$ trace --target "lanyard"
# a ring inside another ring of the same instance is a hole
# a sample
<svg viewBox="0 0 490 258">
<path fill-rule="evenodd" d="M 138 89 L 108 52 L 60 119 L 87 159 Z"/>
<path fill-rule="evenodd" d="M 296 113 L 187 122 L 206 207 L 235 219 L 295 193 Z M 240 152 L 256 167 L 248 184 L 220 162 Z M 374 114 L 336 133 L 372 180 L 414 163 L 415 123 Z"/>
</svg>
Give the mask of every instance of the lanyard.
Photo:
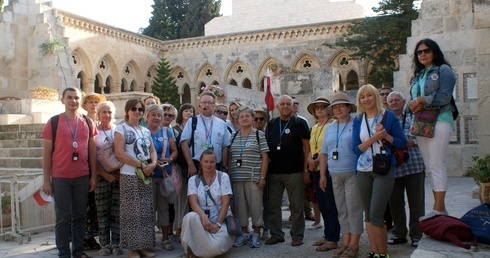
<svg viewBox="0 0 490 258">
<path fill-rule="evenodd" d="M 318 148 L 318 140 L 320 136 L 321 135 L 324 128 L 327 122 L 325 122 L 325 124 L 319 129 L 321 130 L 316 132 L 318 133 L 316 134 L 314 139 L 315 147 L 315 152 Z"/>
<path fill-rule="evenodd" d="M 208 142 L 210 147 L 212 144 L 212 132 L 213 122 L 214 120 L 212 116 L 211 118 L 210 127 L 208 131 L 207 126 L 202 116 L 201 115 L 201 119 L 203 123 L 205 131 L 206 138 L 206 142 Z"/>
<path fill-rule="evenodd" d="M 78 121 L 78 116 L 75 116 L 76 122 L 75 129 L 74 131 L 69 120 L 65 112 L 64 115 L 69 126 L 69 127 L 72 137 L 73 140 L 72 147 L 76 149 L 78 146 L 78 144 L 76 140 L 77 136 L 78 126 L 79 119 Z"/>
<path fill-rule="evenodd" d="M 338 145 L 341 138 L 349 122 L 349 121 L 346 123 L 340 134 L 340 137 L 339 134 L 339 124 L 337 120 L 337 134 L 336 145 L 336 149 L 338 149 Z"/>
<path fill-rule="evenodd" d="M 279 135 L 280 141 L 281 143 L 282 141 L 282 137 L 285 131 L 286 130 L 291 118 L 292 117 L 290 117 L 287 122 L 283 130 L 282 127 L 282 121 L 279 117 L 279 129 L 280 137 Z"/>
<path fill-rule="evenodd" d="M 112 125 L 110 129 L 110 133 L 108 136 L 105 130 L 104 131 L 102 127 L 102 130 L 106 137 L 106 140 L 104 140 L 112 143 L 113 141 L 112 134 L 113 136 L 112 131 Z"/>
<path fill-rule="evenodd" d="M 250 128 L 250 130 L 246 138 L 245 139 L 244 143 L 242 139 L 241 138 L 240 145 L 241 150 L 240 153 L 240 158 L 242 158 L 244 148 L 246 145 L 248 141 L 248 139 L 252 131 L 252 128 Z"/>
</svg>

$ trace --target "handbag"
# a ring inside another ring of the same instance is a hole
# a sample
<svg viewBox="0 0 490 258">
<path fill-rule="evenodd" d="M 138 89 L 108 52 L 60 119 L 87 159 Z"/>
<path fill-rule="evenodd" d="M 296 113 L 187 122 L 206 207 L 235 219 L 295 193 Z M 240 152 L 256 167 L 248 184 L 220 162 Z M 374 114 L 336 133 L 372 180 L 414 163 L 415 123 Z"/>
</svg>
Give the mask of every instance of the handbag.
<svg viewBox="0 0 490 258">
<path fill-rule="evenodd" d="M 490 203 L 484 203 L 472 209 L 465 214 L 461 217 L 461 221 L 470 226 L 472 233 L 476 236 L 477 242 L 485 244 L 490 245 Z"/>
<path fill-rule="evenodd" d="M 232 214 L 227 216 L 224 221 L 227 227 L 227 230 L 228 234 L 237 237 L 241 236 L 242 232 L 238 218 L 236 217 Z M 205 189 L 206 193 L 211 200 L 218 209 L 220 209 L 219 208 L 216 202 L 212 196 L 210 192 L 209 186 L 207 184 L 203 176 L 200 176 L 201 180 L 201 181 L 205 187 Z M 220 183 L 221 174 L 219 173 L 223 173 L 221 171 L 217 171 L 218 175 L 218 180 Z M 231 208 L 231 203 L 230 206 Z"/>
<path fill-rule="evenodd" d="M 169 196 L 176 194 L 173 179 L 169 176 L 168 176 L 163 179 L 161 184 L 160 185 L 160 194 L 165 197 L 171 197 Z"/>
<path fill-rule="evenodd" d="M 432 138 L 434 135 L 435 124 L 441 108 L 423 107 L 422 110 L 414 114 L 414 118 L 410 129 L 410 133 L 415 136 L 419 136 L 423 137 Z"/>
<path fill-rule="evenodd" d="M 435 216 L 425 219 L 419 222 L 419 228 L 427 235 L 434 239 L 442 241 L 450 241 L 461 247 L 466 249 L 470 249 L 472 245 L 476 245 L 476 239 L 471 230 L 471 227 L 467 225 L 457 218 L 451 216 L 445 215 L 435 215 Z M 470 243 L 463 243 L 465 242 L 472 242 Z"/>
<path fill-rule="evenodd" d="M 115 154 L 114 152 L 113 141 L 105 140 L 102 145 L 103 146 L 97 147 L 97 159 L 102 168 L 107 172 L 112 172 L 116 170 L 121 168 L 124 164 L 117 159 Z"/>
<path fill-rule="evenodd" d="M 403 148 L 399 148 L 395 147 L 385 140 L 383 140 L 383 143 L 384 145 L 389 147 L 394 155 L 395 155 L 396 161 L 396 168 L 400 167 L 400 166 L 408 161 L 410 157 L 408 147 L 401 149 Z M 405 127 L 405 125 L 406 117 L 407 113 L 405 112 L 403 116 L 402 129 L 406 128 Z"/>
<path fill-rule="evenodd" d="M 389 173 L 391 166 L 391 155 L 387 155 L 386 153 L 377 153 L 377 154 L 373 156 L 373 172 L 380 175 L 385 175 Z M 368 122 L 366 114 L 364 114 L 364 116 L 369 135 L 371 138 L 371 133 Z M 386 110 L 381 121 L 380 120 L 381 125 L 384 121 L 386 117 Z M 369 147 L 371 148 L 371 152 L 374 153 L 374 151 L 372 145 Z M 382 144 L 384 143 L 382 140 Z"/>
</svg>

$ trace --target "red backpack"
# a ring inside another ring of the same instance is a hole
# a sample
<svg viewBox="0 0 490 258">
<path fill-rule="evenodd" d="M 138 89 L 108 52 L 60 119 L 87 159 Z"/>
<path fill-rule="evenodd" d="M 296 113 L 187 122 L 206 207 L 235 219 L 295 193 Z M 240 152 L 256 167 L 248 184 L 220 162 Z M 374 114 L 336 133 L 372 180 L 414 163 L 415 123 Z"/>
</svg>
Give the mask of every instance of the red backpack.
<svg viewBox="0 0 490 258">
<path fill-rule="evenodd" d="M 457 218 L 451 216 L 445 215 L 435 215 L 435 216 L 425 219 L 419 222 L 419 228 L 427 235 L 434 239 L 442 241 L 450 241 L 461 247 L 468 249 L 473 245 L 476 245 L 476 238 L 471 231 L 471 227 L 467 225 L 461 221 Z M 471 243 L 463 243 L 465 242 L 473 242 Z"/>
</svg>

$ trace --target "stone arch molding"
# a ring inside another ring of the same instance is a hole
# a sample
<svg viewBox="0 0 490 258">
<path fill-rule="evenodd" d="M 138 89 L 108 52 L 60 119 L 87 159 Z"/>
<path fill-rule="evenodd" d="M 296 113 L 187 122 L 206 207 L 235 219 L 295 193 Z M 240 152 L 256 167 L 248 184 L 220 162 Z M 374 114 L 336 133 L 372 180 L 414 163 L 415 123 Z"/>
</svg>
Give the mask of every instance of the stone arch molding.
<svg viewBox="0 0 490 258">
<path fill-rule="evenodd" d="M 204 64 L 198 71 L 197 76 L 195 80 L 197 82 L 201 82 L 207 85 L 210 85 L 214 83 L 212 82 L 218 82 L 219 84 L 220 78 L 219 80 L 219 75 L 216 68 L 209 64 Z M 197 92 L 199 92 L 199 85 L 197 85 L 193 87 L 197 87 Z"/>
<path fill-rule="evenodd" d="M 271 70 L 271 75 L 274 75 L 274 73 L 280 73 L 280 71 L 282 64 L 276 59 L 272 57 L 267 57 L 269 58 L 265 59 L 259 67 L 259 71 L 257 75 L 257 80 L 260 81 L 261 81 L 264 76 L 266 76 L 267 70 L 269 67 Z"/>
<path fill-rule="evenodd" d="M 225 84 L 230 84 L 230 80 L 235 80 L 237 83 L 239 87 L 244 87 L 244 83 L 247 79 L 251 82 L 252 75 L 247 65 L 241 61 L 237 61 L 231 65 L 228 70 L 225 77 Z"/>
<path fill-rule="evenodd" d="M 126 79 L 128 82 L 130 86 L 134 86 L 133 90 L 136 91 L 143 91 L 143 87 L 140 82 L 143 82 L 140 78 L 141 75 L 140 70 L 138 66 L 134 60 L 130 60 L 122 69 L 122 72 L 121 77 Z"/>
<path fill-rule="evenodd" d="M 151 86 L 153 85 L 153 81 L 157 73 L 156 71 L 157 67 L 157 65 L 156 64 L 152 64 L 146 71 L 144 75 L 144 81 L 143 85 L 148 85 L 148 87 L 147 92 L 151 92 Z"/>
<path fill-rule="evenodd" d="M 317 58 L 312 55 L 308 53 L 303 53 L 297 57 L 294 63 L 293 62 L 293 67 L 298 70 L 304 72 L 308 72 L 314 69 L 316 69 L 320 68 L 320 64 Z"/>
<path fill-rule="evenodd" d="M 121 78 L 118 73 L 117 66 L 114 60 L 111 55 L 107 54 L 100 58 L 99 60 L 94 68 L 95 73 L 94 80 L 96 76 L 100 76 L 98 81 L 103 85 L 98 85 L 101 86 L 107 86 L 105 85 L 104 85 L 106 80 L 110 76 L 112 81 L 114 82 L 112 86 L 111 87 L 110 92 L 118 92 L 120 91 L 116 85 L 119 85 L 120 79 Z"/>
<path fill-rule="evenodd" d="M 189 79 L 189 75 L 188 74 L 182 67 L 178 66 L 172 70 L 170 74 L 174 78 L 176 86 L 178 87 L 178 94 L 183 95 L 184 93 L 184 86 L 187 85 L 185 84 L 190 85 Z"/>
<path fill-rule="evenodd" d="M 340 50 L 334 55 L 332 55 L 332 57 L 329 61 L 329 67 L 337 68 L 334 70 L 337 71 L 340 76 L 341 80 L 340 83 L 345 86 L 348 74 L 352 71 L 354 71 L 357 75 L 359 79 L 360 73 L 360 66 L 357 60 L 353 59 L 348 52 L 344 51 L 345 50 Z M 338 90 L 344 90 L 343 88 L 339 88 Z"/>
<path fill-rule="evenodd" d="M 95 76 L 92 66 L 87 54 L 86 53 L 81 47 L 77 47 L 72 53 L 71 58 L 73 70 L 75 77 L 80 73 L 82 73 L 85 78 L 84 79 L 88 80 L 88 78 L 92 78 L 92 80 Z M 83 85 L 82 88 L 83 90 Z"/>
</svg>

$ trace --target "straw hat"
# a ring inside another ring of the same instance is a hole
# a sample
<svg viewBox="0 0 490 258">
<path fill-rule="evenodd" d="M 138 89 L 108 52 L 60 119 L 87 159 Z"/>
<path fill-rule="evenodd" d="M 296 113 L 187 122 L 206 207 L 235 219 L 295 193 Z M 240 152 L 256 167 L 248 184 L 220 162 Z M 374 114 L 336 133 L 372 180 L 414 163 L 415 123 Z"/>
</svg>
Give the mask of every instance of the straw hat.
<svg viewBox="0 0 490 258">
<path fill-rule="evenodd" d="M 349 101 L 349 96 L 345 93 L 339 92 L 341 93 L 337 93 L 332 97 L 332 101 L 330 105 L 327 109 L 332 110 L 334 105 L 341 104 L 343 104 L 350 105 L 351 109 L 350 113 L 351 112 L 355 112 L 357 109 L 356 105 L 353 103 Z"/>
<path fill-rule="evenodd" d="M 82 98 L 82 106 L 88 100 L 86 99 L 93 98 L 97 98 L 99 103 L 100 103 L 107 100 L 105 96 L 104 95 L 92 92 L 85 94 Z"/>
<path fill-rule="evenodd" d="M 257 107 L 254 111 L 256 113 L 261 113 L 265 115 L 267 115 L 266 111 L 261 107 Z"/>
<path fill-rule="evenodd" d="M 310 103 L 307 107 L 307 109 L 310 114 L 315 116 L 315 105 L 318 104 L 326 104 L 328 106 L 330 105 L 330 101 L 325 97 L 321 96 L 319 97 L 317 97 L 314 102 Z"/>
</svg>

